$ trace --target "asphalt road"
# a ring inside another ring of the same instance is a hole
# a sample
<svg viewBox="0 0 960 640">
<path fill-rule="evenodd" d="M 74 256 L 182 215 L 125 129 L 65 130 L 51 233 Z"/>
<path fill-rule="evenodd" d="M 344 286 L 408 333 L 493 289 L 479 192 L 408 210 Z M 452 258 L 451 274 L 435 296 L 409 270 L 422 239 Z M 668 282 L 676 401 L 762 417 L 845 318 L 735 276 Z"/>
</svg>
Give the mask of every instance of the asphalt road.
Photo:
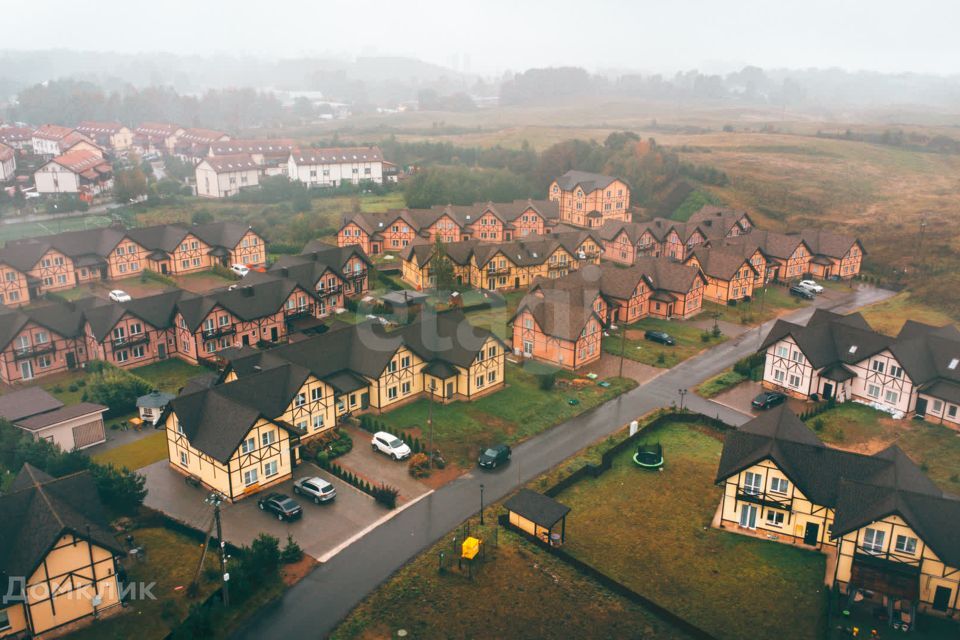
<svg viewBox="0 0 960 640">
<path fill-rule="evenodd" d="M 638 417 L 657 408 L 680 402 L 678 389 L 690 389 L 757 349 L 763 337 L 772 325 L 772 321 L 684 362 L 634 390 L 555 427 L 517 446 L 509 466 L 492 473 L 470 472 L 412 505 L 352 544 L 315 570 L 277 601 L 260 611 L 234 639 L 248 639 L 301 637 L 310 638 L 324 637 L 371 591 L 407 562 L 480 509 L 480 483 L 485 485 L 484 497 L 487 504 L 497 501 L 525 483 Z M 691 392 L 685 396 L 685 407 L 738 425 L 748 420 L 749 416 L 699 397 Z M 818 300 L 836 311 L 845 313 L 890 296 L 892 292 L 864 287 L 837 301 Z M 805 321 L 814 312 L 811 306 L 784 317 L 793 321 Z"/>
</svg>

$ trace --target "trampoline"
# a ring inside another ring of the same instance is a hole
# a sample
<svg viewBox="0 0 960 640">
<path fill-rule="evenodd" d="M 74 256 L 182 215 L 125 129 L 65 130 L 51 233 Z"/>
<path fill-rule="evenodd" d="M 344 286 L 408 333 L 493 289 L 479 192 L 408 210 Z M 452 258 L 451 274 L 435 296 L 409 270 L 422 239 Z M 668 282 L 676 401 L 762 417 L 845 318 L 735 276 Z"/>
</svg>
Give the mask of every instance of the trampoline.
<svg viewBox="0 0 960 640">
<path fill-rule="evenodd" d="M 638 446 L 636 452 L 633 457 L 633 461 L 640 467 L 650 469 L 657 469 L 662 468 L 664 462 L 662 445 L 659 442 L 654 444 L 642 443 Z"/>
</svg>

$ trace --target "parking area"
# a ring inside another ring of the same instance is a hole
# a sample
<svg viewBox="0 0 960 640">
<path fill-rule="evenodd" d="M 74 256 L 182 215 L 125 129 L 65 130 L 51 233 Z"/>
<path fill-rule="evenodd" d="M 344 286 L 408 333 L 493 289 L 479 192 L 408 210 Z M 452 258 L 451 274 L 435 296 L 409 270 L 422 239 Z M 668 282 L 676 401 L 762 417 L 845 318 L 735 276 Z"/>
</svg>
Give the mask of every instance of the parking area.
<svg viewBox="0 0 960 640">
<path fill-rule="evenodd" d="M 746 381 L 712 398 L 711 401 L 750 415 L 756 415 L 760 412 L 751 406 L 752 401 L 762 390 L 761 382 Z M 793 412 L 798 414 L 808 409 L 810 403 L 797 398 L 789 397 L 787 403 Z"/>
<path fill-rule="evenodd" d="M 318 559 L 335 550 L 357 534 L 391 513 L 366 494 L 323 471 L 311 463 L 305 463 L 294 469 L 294 479 L 309 476 L 319 476 L 332 483 L 338 492 L 334 503 L 318 505 L 293 495 L 293 478 L 267 491 L 279 491 L 297 499 L 304 509 L 303 517 L 293 522 L 282 522 L 258 509 L 256 495 L 233 504 L 225 503 L 222 509 L 222 523 L 225 540 L 237 545 L 248 545 L 261 533 L 273 534 L 283 545 L 290 534 L 307 554 Z M 206 531 L 212 520 L 212 508 L 203 501 L 208 494 L 205 489 L 191 487 L 184 482 L 183 476 L 171 469 L 165 459 L 139 470 L 145 476 L 148 493 L 144 504 L 198 530 Z"/>
<path fill-rule="evenodd" d="M 385 483 L 398 489 L 401 503 L 410 501 L 428 492 L 431 488 L 409 475 L 407 460 L 395 461 L 383 454 L 373 452 L 371 445 L 372 434 L 352 426 L 342 426 L 343 431 L 349 434 L 354 444 L 350 452 L 336 459 L 337 464 L 373 484 Z"/>
</svg>

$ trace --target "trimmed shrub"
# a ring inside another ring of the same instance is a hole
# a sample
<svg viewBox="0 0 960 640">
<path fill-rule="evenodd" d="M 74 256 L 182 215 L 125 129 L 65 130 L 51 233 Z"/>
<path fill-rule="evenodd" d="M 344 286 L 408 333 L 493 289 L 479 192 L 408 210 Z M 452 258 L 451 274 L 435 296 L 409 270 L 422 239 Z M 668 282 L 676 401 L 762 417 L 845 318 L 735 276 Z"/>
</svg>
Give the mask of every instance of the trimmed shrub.
<svg viewBox="0 0 960 640">
<path fill-rule="evenodd" d="M 398 490 L 385 484 L 381 484 L 373 488 L 372 493 L 375 500 L 389 509 L 395 508 L 398 494 Z"/>
<path fill-rule="evenodd" d="M 555 385 L 556 379 L 556 373 L 545 373 L 537 375 L 539 388 L 544 391 L 549 391 L 553 389 Z"/>
<path fill-rule="evenodd" d="M 423 478 L 430 475 L 429 460 L 428 456 L 423 453 L 417 453 L 410 457 L 408 464 L 408 471 L 410 475 L 416 478 Z"/>
<path fill-rule="evenodd" d="M 283 564 L 291 564 L 299 561 L 303 557 L 303 552 L 299 545 L 295 542 L 289 533 L 287 537 L 287 542 L 280 554 L 280 559 Z"/>
</svg>

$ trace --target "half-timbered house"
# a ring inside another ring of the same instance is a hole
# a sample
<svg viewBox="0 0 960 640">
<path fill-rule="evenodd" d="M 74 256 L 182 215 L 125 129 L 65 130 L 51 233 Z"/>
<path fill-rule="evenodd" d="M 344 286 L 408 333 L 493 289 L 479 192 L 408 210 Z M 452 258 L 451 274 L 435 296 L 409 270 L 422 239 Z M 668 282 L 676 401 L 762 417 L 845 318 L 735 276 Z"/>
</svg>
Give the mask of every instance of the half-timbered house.
<svg viewBox="0 0 960 640">
<path fill-rule="evenodd" d="M 550 200 L 558 202 L 560 221 L 579 227 L 599 228 L 608 220 L 630 221 L 630 188 L 624 181 L 614 177 L 580 171 L 571 170 L 553 181 L 548 189 L 548 196 Z"/>
<path fill-rule="evenodd" d="M 87 361 L 87 354 L 82 332 L 83 318 L 82 312 L 74 305 L 51 305 L 27 310 L 10 310 L 0 313 L 0 381 L 10 384 L 72 369 Z"/>
<path fill-rule="evenodd" d="M 703 293 L 706 299 L 719 304 L 735 304 L 741 301 L 748 301 L 752 298 L 756 281 L 760 275 L 750 260 L 742 256 L 742 252 L 734 248 L 721 247 L 715 248 L 700 248 L 693 249 L 684 264 L 699 268 L 708 281 Z"/>
</svg>

